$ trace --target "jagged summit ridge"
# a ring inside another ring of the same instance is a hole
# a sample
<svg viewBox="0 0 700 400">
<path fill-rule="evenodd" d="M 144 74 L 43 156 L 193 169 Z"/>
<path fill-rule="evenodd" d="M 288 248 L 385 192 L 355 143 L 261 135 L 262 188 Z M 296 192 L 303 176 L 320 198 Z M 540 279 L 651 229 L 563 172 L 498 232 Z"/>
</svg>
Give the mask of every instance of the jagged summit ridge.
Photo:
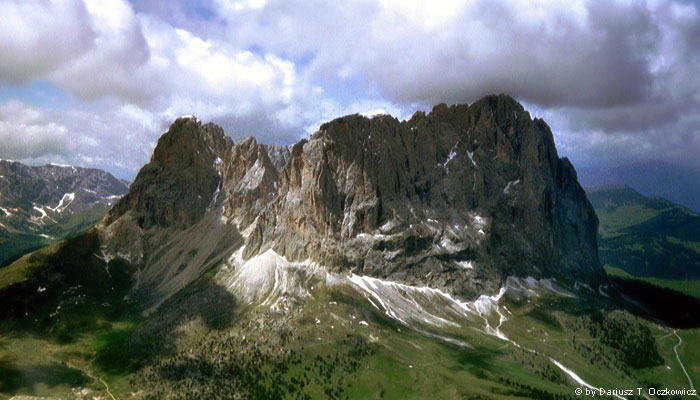
<svg viewBox="0 0 700 400">
<path fill-rule="evenodd" d="M 106 217 L 105 223 L 109 225 L 130 211 L 140 228 L 147 229 L 153 226 L 185 228 L 193 224 L 205 214 L 211 196 L 219 183 L 219 177 L 215 164 L 220 161 L 233 145 L 232 139 L 226 137 L 221 128 L 211 123 L 203 124 L 194 117 L 180 117 L 172 124 L 167 132 L 160 137 L 150 161 L 139 172 L 130 188 L 129 193 L 114 206 Z"/>
<path fill-rule="evenodd" d="M 531 118 L 521 105 L 507 95 L 488 96 L 471 105 L 437 106 L 429 113 L 418 112 L 407 122 L 385 115 L 370 118 L 352 114 L 322 125 L 310 138 L 294 145 L 283 167 L 273 164 L 266 147 L 251 137 L 235 145 L 215 126 L 190 118 L 176 120 L 159 141 L 151 162 L 141 170 L 130 190 L 103 222 L 107 228 L 124 218 L 136 222 L 131 231 L 141 237 L 141 261 L 147 267 L 161 255 L 162 237 L 162 229 L 196 231 L 199 224 L 216 222 L 242 242 L 228 245 L 246 260 L 270 250 L 292 261 L 312 260 L 330 269 L 440 288 L 467 299 L 485 291 L 496 292 L 508 276 L 554 277 L 573 280 L 595 281 L 604 276 L 597 259 L 597 219 L 568 159 L 559 159 L 551 131 L 544 121 Z"/>
</svg>

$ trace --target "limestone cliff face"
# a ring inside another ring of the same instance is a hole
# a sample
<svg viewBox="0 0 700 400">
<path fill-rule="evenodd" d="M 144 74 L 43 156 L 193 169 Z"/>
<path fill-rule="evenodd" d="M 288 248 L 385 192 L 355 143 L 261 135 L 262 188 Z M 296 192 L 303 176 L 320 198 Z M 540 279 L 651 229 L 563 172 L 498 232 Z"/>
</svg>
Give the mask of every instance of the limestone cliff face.
<svg viewBox="0 0 700 400">
<path fill-rule="evenodd" d="M 219 182 L 216 164 L 222 162 L 222 158 L 229 152 L 233 144 L 231 140 L 225 137 L 222 129 L 214 124 L 202 124 L 196 118 L 184 117 L 176 120 L 159 140 L 149 163 L 140 170 L 129 191 L 108 213 L 105 221 L 107 226 L 129 211 L 140 228 L 147 229 L 153 226 L 185 228 L 190 226 L 203 216 Z"/>
<path fill-rule="evenodd" d="M 252 256 L 270 247 L 292 259 L 310 258 L 333 267 L 358 273 L 445 288 L 457 294 L 469 297 L 498 285 L 507 276 L 557 277 L 590 281 L 603 276 L 598 262 L 596 240 L 597 218 L 577 180 L 575 171 L 569 161 L 558 157 L 551 131 L 543 121 L 531 118 L 521 105 L 508 96 L 490 96 L 470 106 L 436 106 L 430 114 L 416 113 L 409 121 L 401 122 L 389 116 L 381 116 L 370 119 L 355 115 L 341 118 L 325 124 L 308 140 L 295 145 L 288 163 L 281 173 L 277 196 L 260 216 L 246 244 L 245 255 Z"/>
<path fill-rule="evenodd" d="M 264 146 L 257 143 L 254 138 L 250 137 L 237 144 L 226 159 L 224 186 L 224 215 L 228 218 L 232 218 L 238 226 L 247 226 L 254 222 L 257 217 L 276 194 L 277 183 L 279 174 L 268 155 Z"/>
<path fill-rule="evenodd" d="M 178 120 L 161 139 L 150 163 L 140 172 L 129 193 L 111 212 L 105 221 L 107 227 L 125 214 L 132 215 L 141 231 L 160 226 L 189 229 L 208 214 L 220 215 L 220 223 L 237 229 L 245 238 L 243 257 L 247 259 L 271 248 L 292 260 L 312 259 L 336 271 L 345 271 L 442 288 L 467 299 L 498 288 L 508 276 L 554 277 L 595 283 L 604 276 L 597 257 L 597 218 L 576 178 L 575 170 L 567 159 L 559 159 L 549 127 L 541 120 L 531 118 L 521 105 L 508 96 L 489 96 L 471 105 L 437 106 L 428 114 L 419 112 L 406 122 L 384 115 L 370 119 L 353 114 L 324 124 L 310 138 L 294 145 L 286 161 L 274 165 L 267 151 L 269 147 L 249 138 L 234 146 L 217 127 Z M 217 156 L 224 165 L 216 165 Z"/>
<path fill-rule="evenodd" d="M 291 155 L 291 150 L 293 146 L 287 146 L 276 144 L 264 144 L 262 145 L 270 158 L 273 164 L 278 171 L 284 168 L 289 159 Z"/>
<path fill-rule="evenodd" d="M 238 243 L 240 236 L 236 235 L 235 228 L 217 223 L 213 214 L 223 179 L 224 160 L 231 152 L 233 141 L 224 136 L 223 129 L 213 124 L 203 124 L 194 117 L 184 117 L 176 120 L 159 140 L 149 163 L 140 170 L 129 191 L 109 212 L 98 227 L 103 245 L 104 258 L 122 258 L 140 266 L 137 278 L 138 285 L 149 291 L 154 286 L 159 290 L 155 295 L 167 296 L 182 288 L 201 274 L 203 270 L 212 266 L 221 252 Z"/>
</svg>

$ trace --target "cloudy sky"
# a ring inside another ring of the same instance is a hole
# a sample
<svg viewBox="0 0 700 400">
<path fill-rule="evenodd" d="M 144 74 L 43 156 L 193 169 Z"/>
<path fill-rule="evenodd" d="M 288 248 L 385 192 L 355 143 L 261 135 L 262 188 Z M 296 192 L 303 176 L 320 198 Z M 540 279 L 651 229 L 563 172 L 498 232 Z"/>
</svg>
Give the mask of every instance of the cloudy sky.
<svg viewBox="0 0 700 400">
<path fill-rule="evenodd" d="M 32 164 L 55 162 L 103 168 L 130 179 L 149 158 L 157 138 L 177 115 L 190 114 L 220 124 L 235 141 L 252 133 L 263 142 L 292 143 L 314 131 L 321 122 L 350 113 L 383 110 L 402 119 L 438 103 L 469 103 L 489 93 L 509 93 L 552 126 L 559 151 L 584 168 L 633 162 L 664 161 L 700 169 L 700 3 L 686 0 L 664 1 L 564 0 L 560 1 L 494 0 L 452 1 L 375 0 L 371 1 L 181 0 L 0 0 L 0 157 Z"/>
</svg>

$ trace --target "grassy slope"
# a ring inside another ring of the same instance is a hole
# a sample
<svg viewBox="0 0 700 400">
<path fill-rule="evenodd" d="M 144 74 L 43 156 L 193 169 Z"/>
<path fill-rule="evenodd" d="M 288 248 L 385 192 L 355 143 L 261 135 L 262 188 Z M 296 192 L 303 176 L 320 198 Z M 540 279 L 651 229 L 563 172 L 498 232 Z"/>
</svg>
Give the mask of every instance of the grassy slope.
<svg viewBox="0 0 700 400">
<path fill-rule="evenodd" d="M 210 398 L 241 391 L 257 398 L 472 398 L 476 399 L 573 398 L 574 383 L 548 360 L 551 356 L 597 387 L 635 387 L 647 384 L 681 387 L 686 383 L 673 354 L 674 338 L 655 325 L 616 310 L 617 304 L 602 297 L 581 294 L 575 299 L 543 295 L 529 300 L 508 300 L 509 317 L 502 330 L 522 348 L 476 330 L 481 323 L 450 330 L 451 334 L 472 346 L 467 349 L 401 326 L 372 307 L 362 296 L 345 287 L 318 288 L 300 313 L 283 316 L 258 308 L 243 307 L 225 290 L 206 277 L 144 320 L 122 297 L 129 285 L 119 275 L 124 266 L 115 261 L 107 265 L 93 255 L 100 246 L 89 233 L 60 245 L 49 247 L 19 260 L 0 274 L 0 299 L 5 305 L 0 326 L 0 397 L 21 394 L 69 396 L 72 387 L 84 387 L 107 397 L 104 381 L 117 398 L 128 397 L 138 389 L 143 390 L 136 398 Z M 662 360 L 642 367 L 630 367 L 624 355 L 640 349 L 617 349 L 604 342 L 600 333 L 607 330 L 622 336 L 624 343 L 643 343 L 645 328 L 653 336 Z M 700 341 L 698 330 L 680 332 L 687 344 L 680 348 L 681 356 L 690 372 L 699 368 L 692 346 Z M 30 300 L 29 316 L 19 312 L 9 296 L 18 294 Z M 610 327 L 610 321 L 629 321 L 623 328 Z M 81 292 L 70 292 L 68 288 L 84 285 Z"/>
<path fill-rule="evenodd" d="M 598 303 L 591 302 L 588 309 L 567 299 L 551 298 L 540 303 L 537 307 L 552 310 L 545 314 L 554 317 L 549 323 L 541 324 L 545 319 L 540 315 L 524 314 L 523 318 L 506 325 L 506 332 L 515 340 L 523 345 L 547 353 L 569 367 L 585 380 L 595 386 L 608 388 L 659 387 L 679 388 L 688 387 L 686 378 L 676 360 L 672 347 L 678 342 L 671 334 L 671 330 L 664 327 L 619 311 L 609 311 L 604 313 L 615 320 L 625 320 L 631 325 L 624 325 L 622 339 L 629 326 L 648 328 L 661 358 L 661 362 L 635 368 L 622 361 L 624 352 L 605 344 L 605 339 L 590 334 L 590 330 L 583 328 L 591 322 L 587 319 L 597 314 Z M 686 341 L 681 348 L 682 352 L 692 351 L 694 345 L 700 338 L 700 329 L 679 331 Z M 697 370 L 700 366 L 700 362 L 691 354 L 680 354 L 685 366 Z M 628 340 L 620 339 L 618 342 L 641 343 L 640 339 L 632 335 Z M 647 351 L 647 346 L 637 349 L 633 346 L 627 350 L 632 356 L 638 351 Z M 531 333 L 526 335 L 527 331 L 541 329 L 538 339 L 533 339 Z"/>
<path fill-rule="evenodd" d="M 172 395 L 175 399 L 214 396 L 233 382 L 251 393 L 264 393 L 264 398 L 457 398 L 507 399 L 512 398 L 573 398 L 574 383 L 550 361 L 551 357 L 563 363 L 593 385 L 612 388 L 619 387 L 657 386 L 682 387 L 686 382 L 675 360 L 672 341 L 661 339 L 668 331 L 618 310 L 616 302 L 583 294 L 574 300 L 553 296 L 540 296 L 531 301 L 509 301 L 508 306 L 512 313 L 502 329 L 518 346 L 474 330 L 479 325 L 467 326 L 451 332 L 472 347 L 465 348 L 430 337 L 397 324 L 372 308 L 366 300 L 352 291 L 341 287 L 317 289 L 301 315 L 286 320 L 277 327 L 273 321 L 285 318 L 278 315 L 273 317 L 261 308 L 253 311 L 233 325 L 211 330 L 204 328 L 202 322 L 183 323 L 178 344 L 134 380 L 156 398 Z M 246 371 L 260 359 L 265 360 L 260 368 L 264 375 L 248 381 L 228 372 L 242 365 Z M 687 367 L 697 368 L 695 358 L 683 357 Z M 640 358 L 643 365 L 631 366 L 632 360 L 648 353 L 649 357 Z M 697 331 L 683 331 L 688 338 L 700 337 Z M 249 329 L 264 323 L 263 329 Z M 653 355 L 657 347 L 661 358 Z"/>
<path fill-rule="evenodd" d="M 88 387 L 96 393 L 106 395 L 103 384 L 90 376 L 103 378 L 117 398 L 128 397 L 138 388 L 145 390 L 135 398 L 159 398 L 167 394 L 180 398 L 216 396 L 219 390 L 234 389 L 267 398 L 354 398 L 360 399 L 443 398 L 505 399 L 526 398 L 573 398 L 574 383 L 547 359 L 552 356 L 595 386 L 611 387 L 637 387 L 644 382 L 678 388 L 688 385 L 677 364 L 673 350 L 676 340 L 654 324 L 628 316 L 615 316 L 649 328 L 663 360 L 659 364 L 641 368 L 631 368 L 620 362 L 620 353 L 589 333 L 588 320 L 614 304 L 603 299 L 568 299 L 543 295 L 530 302 L 508 301 L 510 315 L 502 330 L 521 346 L 541 353 L 536 355 L 514 345 L 465 326 L 456 333 L 473 347 L 463 348 L 419 333 L 395 323 L 371 307 L 364 298 L 345 288 L 317 289 L 301 315 L 282 317 L 261 309 L 239 309 L 216 296 L 204 299 L 214 288 L 204 285 L 200 294 L 176 300 L 145 322 L 132 313 L 113 316 L 98 314 L 92 328 L 79 332 L 72 340 L 61 341 L 49 331 L 21 332 L 4 330 L 0 338 L 0 391 L 7 397 L 16 393 L 68 395 L 72 386 Z M 698 371 L 699 367 L 693 346 L 700 343 L 700 331 L 681 331 L 685 343 L 681 350 L 681 357 L 690 371 Z M 226 320 L 215 308 L 227 310 L 235 316 Z M 261 374 L 241 377 L 242 371 L 252 370 Z M 65 313 L 87 311 L 83 307 Z"/>
<path fill-rule="evenodd" d="M 179 346 L 139 379 L 156 398 L 169 395 L 179 398 L 205 397 L 214 393 L 212 387 L 219 388 L 239 379 L 234 375 L 229 376 L 224 372 L 240 364 L 247 365 L 250 361 L 240 354 L 262 354 L 264 375 L 260 380 L 241 384 L 250 393 L 265 393 L 264 398 L 356 398 L 360 399 L 447 398 L 485 398 L 494 399 L 542 397 L 532 393 L 567 394 L 570 390 L 567 384 L 555 384 L 543 379 L 535 369 L 518 362 L 503 341 L 465 327 L 462 331 L 462 338 L 474 347 L 465 348 L 423 335 L 395 323 L 376 311 L 353 291 L 341 288 L 315 290 L 314 298 L 304 309 L 303 313 L 274 329 L 249 330 L 237 325 L 203 334 L 201 323 L 185 324 L 184 337 L 178 341 L 187 345 Z M 210 372 L 188 381 L 170 378 L 184 369 Z M 282 317 L 268 315 L 262 308 L 251 312 L 252 324 Z M 209 352 L 222 341 L 229 344 L 224 348 L 233 347 L 235 352 L 228 358 L 220 352 Z M 222 371 L 211 372 L 211 363 L 222 367 Z M 285 366 L 276 370 L 268 366 L 276 364 Z M 242 336 L 247 336 L 245 344 L 240 340 Z M 539 359 L 544 366 L 549 362 Z M 229 343 L 231 337 L 239 339 Z M 260 319 L 253 317 L 260 312 Z M 224 375 L 218 382 L 219 373 Z"/>
<path fill-rule="evenodd" d="M 678 335 L 683 339 L 683 344 L 678 350 L 679 355 L 684 364 L 687 371 L 694 383 L 695 388 L 698 389 L 700 385 L 700 362 L 694 360 L 700 360 L 700 330 L 687 330 L 685 331 L 677 331 Z M 671 341 L 670 345 L 675 347 L 676 342 Z M 674 364 L 674 370 L 679 371 L 678 367 Z"/>
<path fill-rule="evenodd" d="M 58 223 L 42 226 L 36 231 L 29 228 L 31 224 L 27 223 L 23 230 L 11 233 L 4 230 L 0 230 L 0 266 L 5 265 L 11 262 L 26 253 L 48 245 L 54 242 L 74 236 L 78 234 L 92 226 L 102 218 L 110 207 L 101 204 L 80 213 L 51 213 L 51 217 L 55 219 Z M 43 234 L 47 235 L 53 239 L 38 235 Z"/>
<path fill-rule="evenodd" d="M 27 255 L 0 271 L 0 300 L 4 306 L 0 310 L 0 399 L 19 393 L 24 394 L 69 396 L 73 387 L 87 387 L 98 393 L 104 393 L 104 385 L 93 377 L 107 374 L 100 366 L 100 357 L 110 351 L 115 352 L 119 339 L 115 334 L 133 330 L 141 318 L 132 306 L 124 302 L 123 297 L 129 287 L 126 266 L 117 260 L 108 265 L 93 255 L 100 249 L 95 234 L 87 233 Z M 126 369 L 107 378 L 117 390 L 126 385 Z M 122 351 L 119 360 L 125 359 Z"/>
<path fill-rule="evenodd" d="M 4 265 L 31 251 L 35 250 L 50 244 L 50 240 L 46 238 L 37 235 L 25 233 L 7 233 L 3 231 L 0 235 L 0 266 Z"/>
<path fill-rule="evenodd" d="M 498 339 L 467 328 L 461 331 L 462 339 L 474 347 L 466 348 L 437 339 L 431 338 L 395 323 L 376 311 L 350 291 L 336 288 L 326 292 L 317 292 L 315 301 L 305 311 L 305 315 L 301 320 L 301 336 L 307 339 L 297 345 L 301 349 L 311 349 L 310 356 L 322 356 L 337 349 L 342 337 L 357 334 L 366 340 L 373 350 L 372 354 L 362 358 L 360 369 L 349 378 L 343 393 L 351 398 L 385 398 L 389 399 L 416 398 L 518 398 L 520 389 L 498 380 L 507 377 L 515 381 L 522 382 L 544 391 L 561 392 L 561 388 L 540 379 L 538 375 L 524 366 L 512 361 L 509 348 L 503 348 L 504 342 Z M 323 393 L 319 387 L 315 394 L 320 398 Z M 359 323 L 366 320 L 367 326 Z"/>
<path fill-rule="evenodd" d="M 600 259 L 609 274 L 628 278 L 633 277 L 660 286 L 676 290 L 700 298 L 700 216 L 683 207 L 662 199 L 645 197 L 628 187 L 610 187 L 589 190 L 588 194 L 600 220 L 599 239 Z"/>
<path fill-rule="evenodd" d="M 90 233 L 28 255 L 0 272 L 0 300 L 4 306 L 0 320 L 0 399 L 22 394 L 69 396 L 72 387 L 85 387 L 108 398 L 104 383 L 117 398 L 165 398 L 217 398 L 237 392 L 256 398 L 356 398 L 360 399 L 443 398 L 501 399 L 530 398 L 575 398 L 573 381 L 551 363 L 551 356 L 595 386 L 624 388 L 653 385 L 676 387 L 688 386 L 672 351 L 678 340 L 667 330 L 618 310 L 618 304 L 599 295 L 579 293 L 575 299 L 541 295 L 530 300 L 508 300 L 508 319 L 501 328 L 518 346 L 478 331 L 480 321 L 449 332 L 472 347 L 465 348 L 413 331 L 390 320 L 352 290 L 343 287 L 317 288 L 299 314 L 278 315 L 261 308 L 245 307 L 207 276 L 145 319 L 122 297 L 128 290 L 126 266 L 115 260 L 108 265 L 93 255 L 100 252 L 96 237 Z M 692 376 L 699 376 L 700 330 L 679 331 L 685 343 L 678 352 Z M 661 359 L 654 361 L 653 346 L 633 347 L 647 340 L 655 344 Z M 641 353 L 649 363 L 637 367 L 629 364 Z"/>
</svg>

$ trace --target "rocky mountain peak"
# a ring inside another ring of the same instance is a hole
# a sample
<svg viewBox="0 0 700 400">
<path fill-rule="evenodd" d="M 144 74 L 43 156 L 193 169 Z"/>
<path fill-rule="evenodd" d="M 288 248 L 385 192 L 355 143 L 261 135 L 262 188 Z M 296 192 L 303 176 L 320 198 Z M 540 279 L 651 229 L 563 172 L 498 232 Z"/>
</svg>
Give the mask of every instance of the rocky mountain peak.
<svg viewBox="0 0 700 400">
<path fill-rule="evenodd" d="M 160 165 L 175 164 L 189 165 L 194 164 L 211 164 L 215 158 L 223 154 L 233 143 L 225 137 L 223 130 L 218 126 L 212 123 L 203 124 L 194 117 L 187 116 L 178 118 L 172 123 L 167 132 L 160 137 L 150 161 Z"/>
<path fill-rule="evenodd" d="M 245 254 L 252 256 L 269 247 L 293 259 L 313 258 L 322 263 L 374 276 L 389 277 L 418 284 L 430 283 L 467 296 L 485 282 L 497 282 L 509 275 L 556 276 L 573 279 L 590 279 L 603 276 L 597 260 L 596 239 L 597 219 L 576 179 L 575 171 L 568 160 L 558 158 L 551 131 L 543 121 L 531 118 L 521 105 L 508 96 L 488 96 L 472 105 L 437 105 L 429 114 L 417 113 L 408 121 L 401 122 L 389 116 L 378 116 L 371 119 L 357 115 L 339 118 L 323 125 L 309 139 L 296 145 L 280 178 L 280 194 L 269 209 L 272 215 L 258 219 L 258 226 L 248 240 Z M 460 265 L 480 265 L 476 268 L 454 274 Z"/>
<path fill-rule="evenodd" d="M 506 95 L 488 96 L 470 105 L 436 105 L 430 113 L 417 112 L 405 122 L 384 114 L 370 118 L 353 114 L 323 124 L 310 138 L 294 145 L 282 170 L 272 162 L 266 146 L 249 137 L 234 146 L 218 127 L 190 118 L 176 120 L 159 141 L 151 162 L 140 171 L 128 195 L 114 207 L 106 220 L 107 225 L 127 214 L 134 233 L 158 226 L 192 230 L 195 223 L 211 213 L 207 229 L 213 229 L 214 220 L 243 236 L 242 258 L 248 259 L 271 250 L 289 260 L 310 260 L 334 270 L 379 277 L 411 284 L 439 288 L 465 298 L 496 291 L 509 276 L 553 277 L 591 282 L 603 279 L 604 273 L 598 262 L 596 237 L 597 219 L 568 159 L 559 159 L 551 131 L 544 121 L 532 118 L 517 101 Z"/>
<path fill-rule="evenodd" d="M 236 144 L 226 159 L 223 183 L 223 188 L 225 195 L 225 206 L 224 215 L 235 220 L 240 228 L 248 227 L 255 219 L 259 213 L 270 201 L 276 193 L 279 174 L 268 155 L 266 146 L 259 143 L 251 136 Z"/>
<path fill-rule="evenodd" d="M 160 137 L 149 163 L 140 170 L 129 191 L 110 211 L 104 222 L 108 226 L 127 213 L 141 229 L 148 229 L 154 226 L 168 227 L 172 226 L 182 228 L 190 226 L 203 216 L 220 181 L 219 165 L 233 146 L 233 141 L 225 136 L 221 128 L 211 123 L 203 124 L 195 117 L 181 117 L 174 121 L 166 133 Z"/>
</svg>

